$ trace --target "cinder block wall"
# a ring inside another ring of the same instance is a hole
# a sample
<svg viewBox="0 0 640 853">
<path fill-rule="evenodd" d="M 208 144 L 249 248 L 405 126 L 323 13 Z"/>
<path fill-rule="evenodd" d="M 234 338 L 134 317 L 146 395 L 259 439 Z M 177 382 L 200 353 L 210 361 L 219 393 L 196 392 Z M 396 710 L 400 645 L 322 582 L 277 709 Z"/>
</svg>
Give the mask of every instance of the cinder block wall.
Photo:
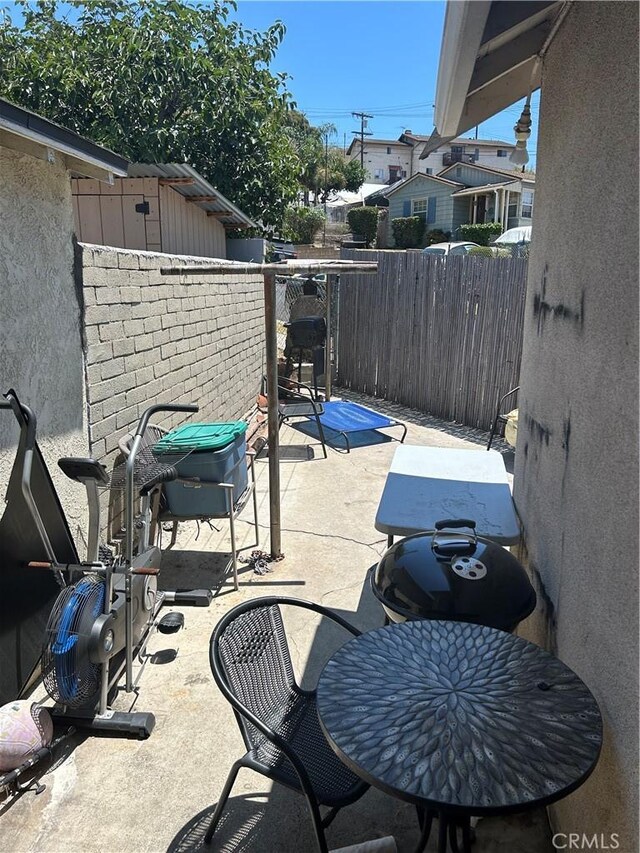
<svg viewBox="0 0 640 853">
<path fill-rule="evenodd" d="M 188 263 L 211 266 L 211 259 L 175 256 L 79 244 L 76 267 L 84 302 L 85 370 L 90 452 L 110 466 L 117 454 L 118 438 L 132 429 L 145 408 L 155 403 L 196 403 L 201 409 L 192 419 L 204 421 L 236 419 L 248 411 L 256 396 L 263 367 L 264 342 L 263 323 L 263 282 L 260 276 L 162 276 L 160 267 Z M 184 415 L 157 415 L 153 420 L 169 429 L 185 420 Z"/>
</svg>

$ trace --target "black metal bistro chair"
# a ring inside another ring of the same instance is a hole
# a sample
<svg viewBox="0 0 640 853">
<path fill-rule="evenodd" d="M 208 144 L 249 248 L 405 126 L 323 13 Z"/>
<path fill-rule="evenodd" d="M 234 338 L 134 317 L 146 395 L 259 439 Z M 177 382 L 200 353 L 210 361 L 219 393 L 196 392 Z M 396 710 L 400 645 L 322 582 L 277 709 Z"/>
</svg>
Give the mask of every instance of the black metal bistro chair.
<svg viewBox="0 0 640 853">
<path fill-rule="evenodd" d="M 278 394 L 279 398 L 278 409 L 280 424 L 296 419 L 314 419 L 317 427 L 319 437 L 322 447 L 324 458 L 327 459 L 327 453 L 324 432 L 320 417 L 325 412 L 321 402 L 315 399 L 309 386 L 290 378 L 278 383 Z M 297 390 L 290 387 L 292 384 L 296 386 Z M 299 389 L 303 389 L 308 393 L 304 394 Z"/>
<path fill-rule="evenodd" d="M 517 395 L 521 386 L 516 386 L 501 397 L 498 402 L 496 409 L 496 413 L 491 428 L 488 442 L 486 450 L 490 450 L 494 438 L 498 429 L 499 425 L 505 425 L 507 422 L 507 414 L 509 413 L 504 411 L 504 402 L 513 395 L 515 395 L 513 403 L 517 402 Z M 514 407 L 512 405 L 509 411 Z"/>
<path fill-rule="evenodd" d="M 320 853 L 328 853 L 324 831 L 341 808 L 354 802 L 363 795 L 369 786 L 345 766 L 336 756 L 322 733 L 317 715 L 315 690 L 303 690 L 296 682 L 280 609 L 281 604 L 309 609 L 331 619 L 356 637 L 361 633 L 338 615 L 315 603 L 284 597 L 261 597 L 241 604 L 229 611 L 216 626 L 210 641 L 210 662 L 214 678 L 220 690 L 233 707 L 248 752 L 233 764 L 206 834 L 205 843 L 210 844 L 239 770 L 246 767 L 303 794 L 307 800 Z M 327 806 L 330 811 L 322 818 L 319 806 Z"/>
</svg>

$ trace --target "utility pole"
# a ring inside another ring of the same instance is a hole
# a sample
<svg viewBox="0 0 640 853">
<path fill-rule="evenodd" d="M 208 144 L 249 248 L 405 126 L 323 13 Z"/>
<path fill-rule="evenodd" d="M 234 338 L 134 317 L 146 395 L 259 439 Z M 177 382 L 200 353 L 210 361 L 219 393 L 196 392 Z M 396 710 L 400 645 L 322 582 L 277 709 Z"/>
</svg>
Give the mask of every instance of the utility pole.
<svg viewBox="0 0 640 853">
<path fill-rule="evenodd" d="M 364 169 L 364 137 L 374 135 L 370 132 L 365 131 L 365 129 L 368 125 L 368 119 L 373 118 L 373 115 L 367 114 L 363 112 L 353 112 L 352 116 L 360 119 L 360 131 L 352 131 L 353 135 L 360 136 L 361 145 L 360 154 L 361 165 Z"/>
</svg>

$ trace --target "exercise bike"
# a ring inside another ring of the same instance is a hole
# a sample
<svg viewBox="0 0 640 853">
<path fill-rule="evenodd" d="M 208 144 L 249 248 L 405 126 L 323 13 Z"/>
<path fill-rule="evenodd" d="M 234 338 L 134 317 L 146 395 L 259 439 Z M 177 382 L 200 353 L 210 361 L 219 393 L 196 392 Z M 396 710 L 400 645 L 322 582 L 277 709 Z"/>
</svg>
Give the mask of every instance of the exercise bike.
<svg viewBox="0 0 640 853">
<path fill-rule="evenodd" d="M 53 571 L 61 590 L 54 604 L 46 626 L 41 665 L 44 687 L 57 704 L 50 710 L 55 723 L 144 738 L 149 737 L 156 721 L 152 713 L 117 711 L 110 707 L 118 692 L 122 673 L 125 693 L 135 693 L 147 659 L 146 646 L 154 625 L 167 633 L 182 628 L 183 614 L 171 613 L 158 620 L 158 612 L 164 602 L 209 606 L 212 596 L 210 589 L 171 593 L 157 591 L 157 580 L 160 564 L 160 550 L 150 542 L 152 494 L 164 483 L 178 478 L 175 466 L 158 463 L 143 440 L 150 417 L 157 412 L 197 412 L 198 406 L 156 405 L 144 411 L 134 434 L 128 458 L 109 475 L 104 466 L 95 459 L 67 457 L 57 463 L 67 476 L 85 486 L 89 509 L 89 531 L 86 562 L 65 562 L 58 560 L 30 486 L 34 452 L 43 463 L 35 442 L 36 416 L 10 392 L 6 396 L 27 436 L 22 473 L 22 492 L 32 520 L 38 530 L 48 559 L 27 562 L 29 568 Z M 113 490 L 124 489 L 125 537 L 122 553 L 114 557 L 99 548 L 101 488 Z M 134 676 L 134 661 L 140 661 L 140 670 Z M 136 514 L 136 500 L 141 506 Z"/>
</svg>

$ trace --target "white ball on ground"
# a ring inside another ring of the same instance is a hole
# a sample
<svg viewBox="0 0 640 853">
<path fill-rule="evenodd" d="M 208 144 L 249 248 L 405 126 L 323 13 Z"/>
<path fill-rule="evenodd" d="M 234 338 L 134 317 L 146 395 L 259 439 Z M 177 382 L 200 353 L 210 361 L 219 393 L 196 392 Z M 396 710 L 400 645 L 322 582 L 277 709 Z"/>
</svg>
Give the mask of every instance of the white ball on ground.
<svg viewBox="0 0 640 853">
<path fill-rule="evenodd" d="M 0 772 L 10 771 L 18 767 L 40 749 L 49 745 L 53 735 L 53 724 L 49 711 L 30 700 L 15 700 L 0 707 Z"/>
</svg>

